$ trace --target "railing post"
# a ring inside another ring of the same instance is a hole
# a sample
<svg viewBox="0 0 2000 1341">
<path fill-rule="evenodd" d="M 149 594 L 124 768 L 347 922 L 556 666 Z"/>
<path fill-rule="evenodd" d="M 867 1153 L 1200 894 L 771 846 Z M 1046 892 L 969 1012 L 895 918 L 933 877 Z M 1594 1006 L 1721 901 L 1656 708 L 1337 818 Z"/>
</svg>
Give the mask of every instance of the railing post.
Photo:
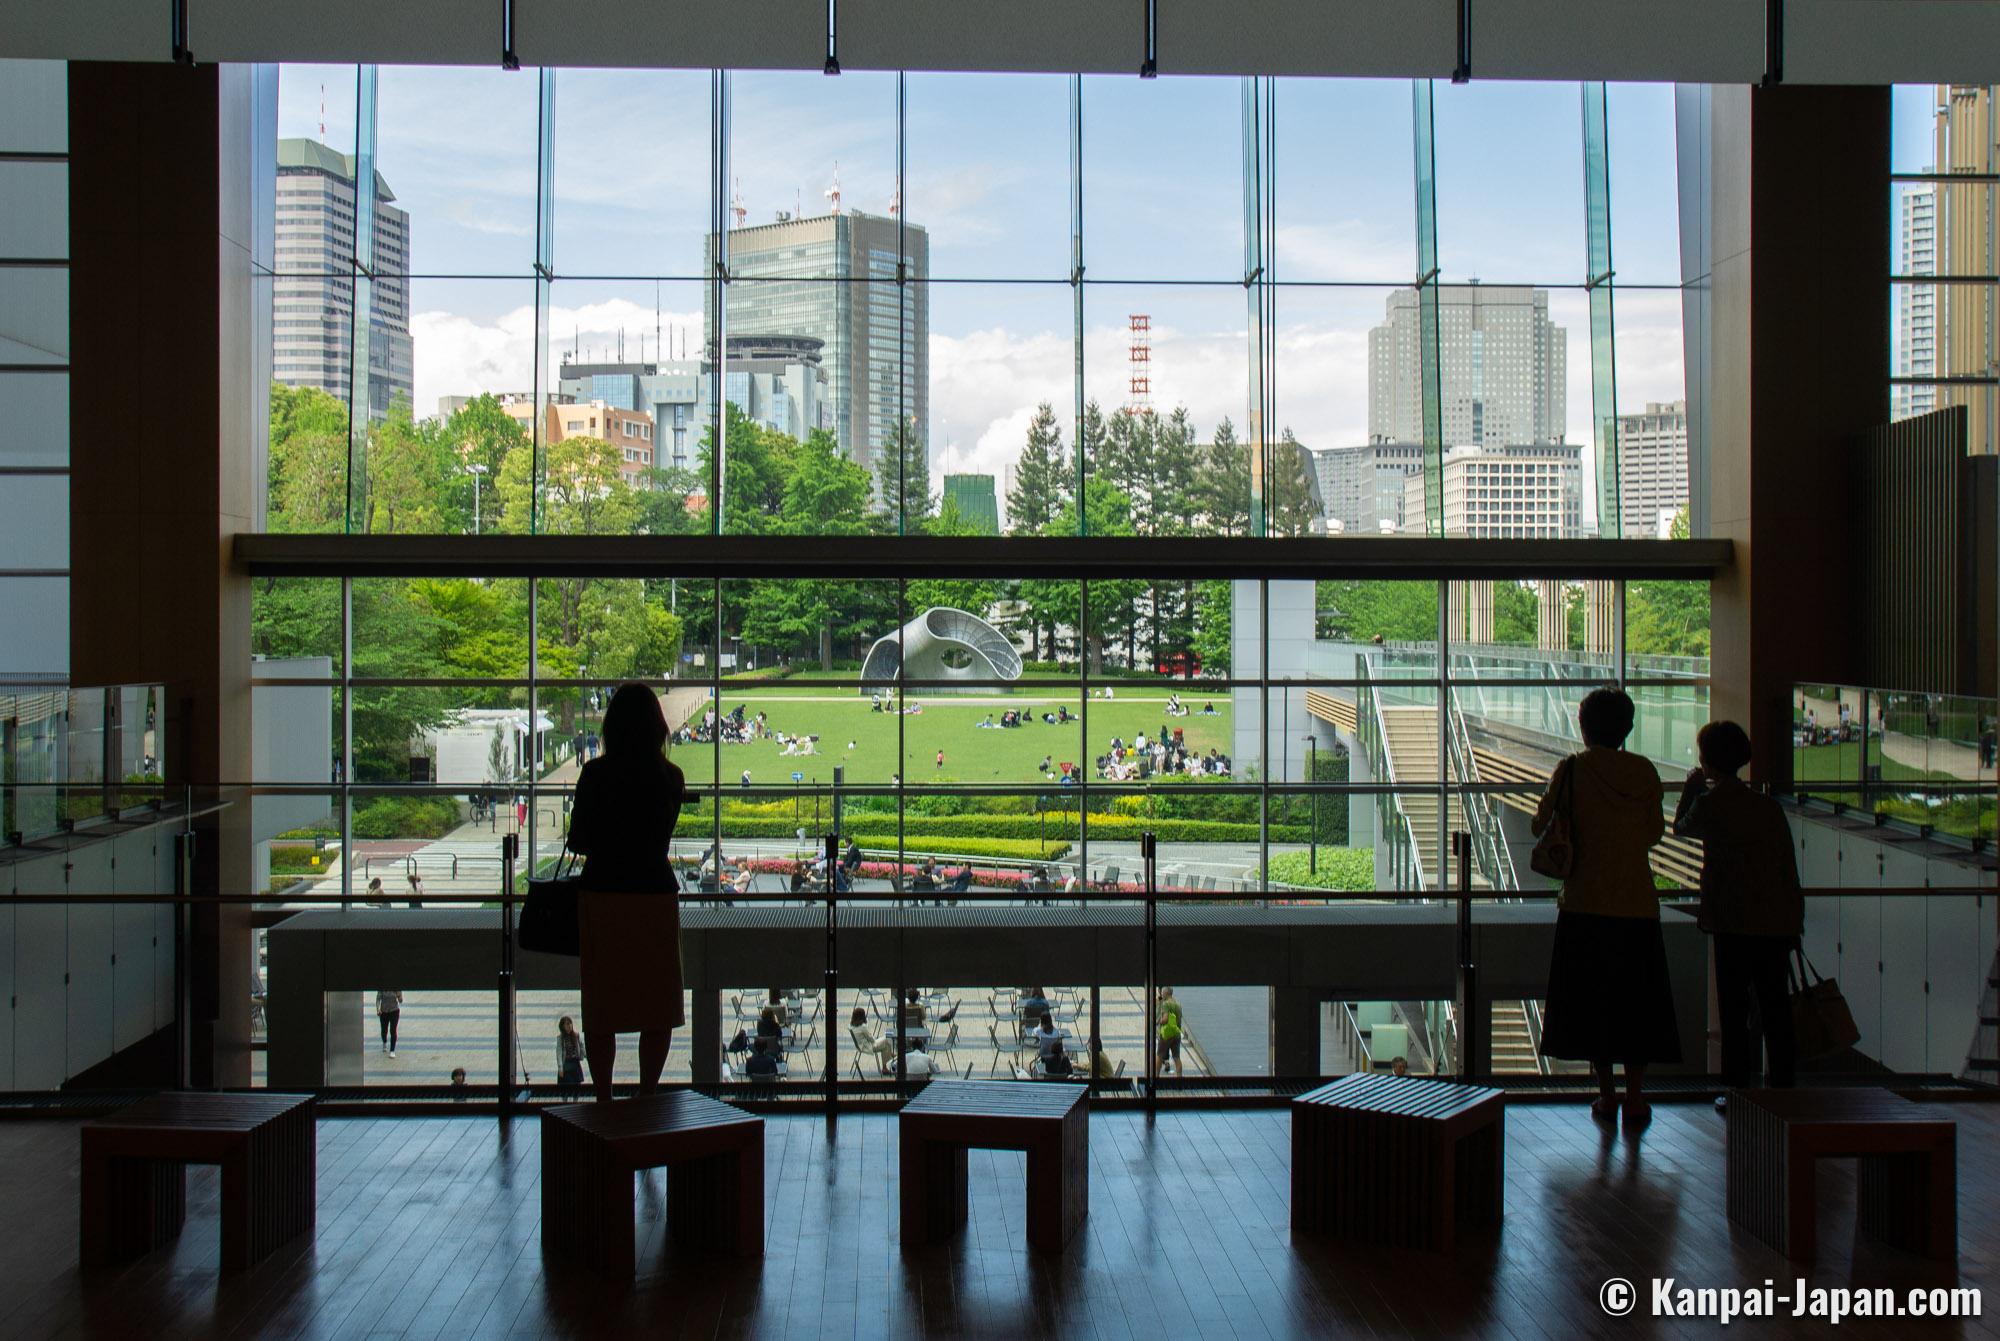
<svg viewBox="0 0 2000 1341">
<path fill-rule="evenodd" d="M 191 1086 L 192 1020 L 191 983 L 188 946 L 190 907 L 186 900 L 192 892 L 192 876 L 197 834 L 191 829 L 185 828 L 174 836 L 174 923 L 173 927 L 175 1024 L 175 1088 L 186 1091 Z M 189 787 L 184 800 L 184 816 L 192 814 L 192 791 Z M 269 1021 L 267 1012 L 266 1026 L 268 1047 Z"/>
<path fill-rule="evenodd" d="M 1156 844 L 1155 833 L 1146 830 L 1140 837 L 1144 884 L 1144 931 L 1146 1024 L 1144 1041 L 1147 1079 L 1145 1109 L 1149 1121 L 1155 1116 L 1158 1084 L 1158 1000 Z"/>
<path fill-rule="evenodd" d="M 826 872 L 826 937 L 822 1016 L 826 1023 L 825 1076 L 825 1112 L 830 1121 L 837 1116 L 838 1053 L 837 950 L 837 882 L 840 853 L 838 833 L 829 833 L 823 836 Z"/>
<path fill-rule="evenodd" d="M 514 833 L 502 836 L 501 943 L 501 967 L 498 975 L 497 1008 L 497 1053 L 498 1109 L 502 1119 L 512 1116 L 514 1106 L 515 1016 L 514 911 L 514 876 L 518 838 Z"/>
<path fill-rule="evenodd" d="M 1470 861 L 1471 835 L 1464 830 L 1454 830 L 1451 837 L 1457 868 L 1457 921 L 1458 943 L 1457 998 L 1459 1020 L 1459 1081 L 1469 1084 L 1487 1073 L 1486 1043 L 1487 1023 L 1481 1010 L 1477 967 L 1473 960 L 1472 895 Z"/>
</svg>

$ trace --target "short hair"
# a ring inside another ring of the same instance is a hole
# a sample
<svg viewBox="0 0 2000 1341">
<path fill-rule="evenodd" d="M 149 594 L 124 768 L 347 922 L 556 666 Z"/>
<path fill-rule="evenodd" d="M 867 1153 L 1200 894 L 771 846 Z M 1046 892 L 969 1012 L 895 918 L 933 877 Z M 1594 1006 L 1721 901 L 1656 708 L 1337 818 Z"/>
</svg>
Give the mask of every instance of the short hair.
<svg viewBox="0 0 2000 1341">
<path fill-rule="evenodd" d="M 1607 686 L 1593 690 L 1584 697 L 1578 709 L 1579 726 L 1586 743 L 1611 748 L 1619 748 L 1631 731 L 1635 717 L 1635 707 L 1630 697 L 1620 689 Z"/>
<path fill-rule="evenodd" d="M 766 1052 L 769 1040 L 767 1036 L 758 1036 L 754 1042 L 754 1050 L 760 1053 Z"/>
<path fill-rule="evenodd" d="M 1752 756 L 1752 745 L 1746 731 L 1737 723 L 1727 720 L 1716 720 L 1703 725 L 1697 732 L 1696 740 L 1699 756 L 1704 765 L 1720 772 L 1733 774 L 1749 763 Z"/>
</svg>

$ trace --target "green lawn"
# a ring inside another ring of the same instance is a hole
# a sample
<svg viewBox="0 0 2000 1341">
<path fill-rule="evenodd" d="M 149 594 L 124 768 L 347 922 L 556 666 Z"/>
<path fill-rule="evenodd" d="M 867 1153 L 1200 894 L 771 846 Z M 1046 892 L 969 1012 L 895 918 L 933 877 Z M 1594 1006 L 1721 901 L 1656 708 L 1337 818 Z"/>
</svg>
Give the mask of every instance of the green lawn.
<svg viewBox="0 0 2000 1341">
<path fill-rule="evenodd" d="M 900 772 L 905 783 L 1044 783 L 1039 766 L 1045 756 L 1055 765 L 1067 760 L 1088 769 L 1115 734 L 1130 743 L 1142 729 L 1151 734 L 1165 721 L 1182 730 L 1190 749 L 1234 751 L 1228 694 L 1183 695 L 1196 712 L 1172 719 L 1165 718 L 1166 692 L 1122 693 L 1110 703 L 1098 699 L 1082 706 L 1074 694 L 1038 694 L 1029 688 L 1009 694 L 910 698 L 905 703 L 923 706 L 921 714 L 874 713 L 867 698 L 852 691 L 777 688 L 722 695 L 724 711 L 743 703 L 749 716 L 764 710 L 772 731 L 820 736 L 817 756 L 786 757 L 773 740 L 720 746 L 720 774 L 725 783 L 738 781 L 746 768 L 757 786 L 786 784 L 796 770 L 807 784 L 831 784 L 834 766 L 844 766 L 848 783 L 887 784 Z M 693 784 L 713 781 L 717 768 L 712 744 L 674 746 L 671 754 Z M 1059 726 L 1042 723 L 1041 713 L 1054 712 L 1059 701 L 1075 716 L 1081 706 L 1088 716 L 1090 744 L 1086 745 L 1078 722 Z M 979 727 L 989 714 L 996 723 L 1009 707 L 1033 713 L 1033 724 L 1012 729 Z M 1199 714 L 1205 703 L 1214 703 L 1215 716 Z M 946 760 L 940 767 L 935 758 L 941 748 Z M 898 724 L 902 731 L 902 753 L 898 754 Z"/>
</svg>

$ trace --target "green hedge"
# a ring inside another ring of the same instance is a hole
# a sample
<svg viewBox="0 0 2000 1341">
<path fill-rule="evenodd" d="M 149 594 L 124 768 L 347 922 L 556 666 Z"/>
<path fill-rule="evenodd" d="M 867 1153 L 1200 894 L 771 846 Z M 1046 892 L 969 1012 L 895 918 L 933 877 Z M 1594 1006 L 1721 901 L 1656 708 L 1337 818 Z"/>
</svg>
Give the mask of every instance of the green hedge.
<svg viewBox="0 0 2000 1341">
<path fill-rule="evenodd" d="M 441 838 L 460 823 L 459 803 L 451 797 L 390 797 L 377 797 L 357 808 L 354 815 L 353 831 L 354 837 L 367 839 L 412 838 Z"/>
<path fill-rule="evenodd" d="M 1068 855 L 1072 846 L 1068 841 L 1052 841 L 1045 848 L 1034 840 L 972 837 L 926 833 L 907 833 L 903 839 L 905 852 L 928 853 L 947 853 L 957 856 L 982 857 L 1022 861 L 1057 861 Z M 891 851 L 895 849 L 896 837 L 893 831 L 876 835 L 863 831 L 854 835 L 864 851 Z"/>
<path fill-rule="evenodd" d="M 1162 842 L 1257 842 L 1260 829 L 1253 823 L 1168 819 L 1108 814 L 1092 816 L 1089 827 L 1093 839 L 1104 841 L 1135 841 L 1142 832 L 1152 830 Z M 1079 840 L 1079 825 L 1074 814 L 1050 814 L 1045 821 L 1035 816 L 975 815 L 923 816 L 922 825 L 924 833 L 959 838 Z M 725 817 L 721 828 L 725 838 L 783 837 L 796 835 L 797 826 L 788 819 Z M 1277 842 L 1307 842 L 1310 837 L 1306 823 L 1271 826 L 1270 839 Z M 872 815 L 866 817 L 850 816 L 848 827 L 860 832 L 894 832 L 893 821 L 884 826 L 883 817 Z"/>
<path fill-rule="evenodd" d="M 1277 883 L 1348 892 L 1368 892 L 1374 890 L 1375 878 L 1374 851 L 1366 848 L 1321 847 L 1316 854 L 1316 872 L 1310 868 L 1315 864 L 1313 854 L 1306 852 L 1288 852 L 1275 855 L 1270 860 L 1268 870 L 1270 880 Z"/>
</svg>

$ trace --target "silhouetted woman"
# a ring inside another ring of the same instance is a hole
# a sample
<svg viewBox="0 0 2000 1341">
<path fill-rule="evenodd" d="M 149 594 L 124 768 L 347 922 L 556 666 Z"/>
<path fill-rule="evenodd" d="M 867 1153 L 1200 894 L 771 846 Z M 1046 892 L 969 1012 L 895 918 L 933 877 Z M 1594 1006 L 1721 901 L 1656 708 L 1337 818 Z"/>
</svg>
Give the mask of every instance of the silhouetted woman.
<svg viewBox="0 0 2000 1341">
<path fill-rule="evenodd" d="M 1567 811 L 1574 857 L 1559 900 L 1541 1051 L 1552 1058 L 1590 1062 L 1601 1092 L 1591 1109 L 1600 1120 L 1616 1116 L 1614 1065 L 1623 1064 L 1626 1078 L 1625 1116 L 1628 1122 L 1643 1122 L 1651 1111 L 1641 1092 L 1649 1064 L 1679 1062 L 1680 1052 L 1656 891 L 1647 854 L 1663 835 L 1662 784 L 1652 763 L 1621 748 L 1634 723 L 1634 702 L 1620 690 L 1601 687 L 1584 697 L 1577 716 L 1585 748 L 1558 763 L 1531 826 L 1537 835 Z"/>
<path fill-rule="evenodd" d="M 677 884 L 668 861 L 669 846 L 685 791 L 684 774 L 662 754 L 668 731 L 656 694 L 643 684 L 627 683 L 612 695 L 602 724 L 602 753 L 581 767 L 571 819 L 568 847 L 585 856 L 579 903 L 583 1032 L 591 1079 L 599 1101 L 611 1099 L 618 1032 L 639 1033 L 640 1093 L 653 1093 L 665 1064 L 673 1029 L 684 1024 Z"/>
</svg>

